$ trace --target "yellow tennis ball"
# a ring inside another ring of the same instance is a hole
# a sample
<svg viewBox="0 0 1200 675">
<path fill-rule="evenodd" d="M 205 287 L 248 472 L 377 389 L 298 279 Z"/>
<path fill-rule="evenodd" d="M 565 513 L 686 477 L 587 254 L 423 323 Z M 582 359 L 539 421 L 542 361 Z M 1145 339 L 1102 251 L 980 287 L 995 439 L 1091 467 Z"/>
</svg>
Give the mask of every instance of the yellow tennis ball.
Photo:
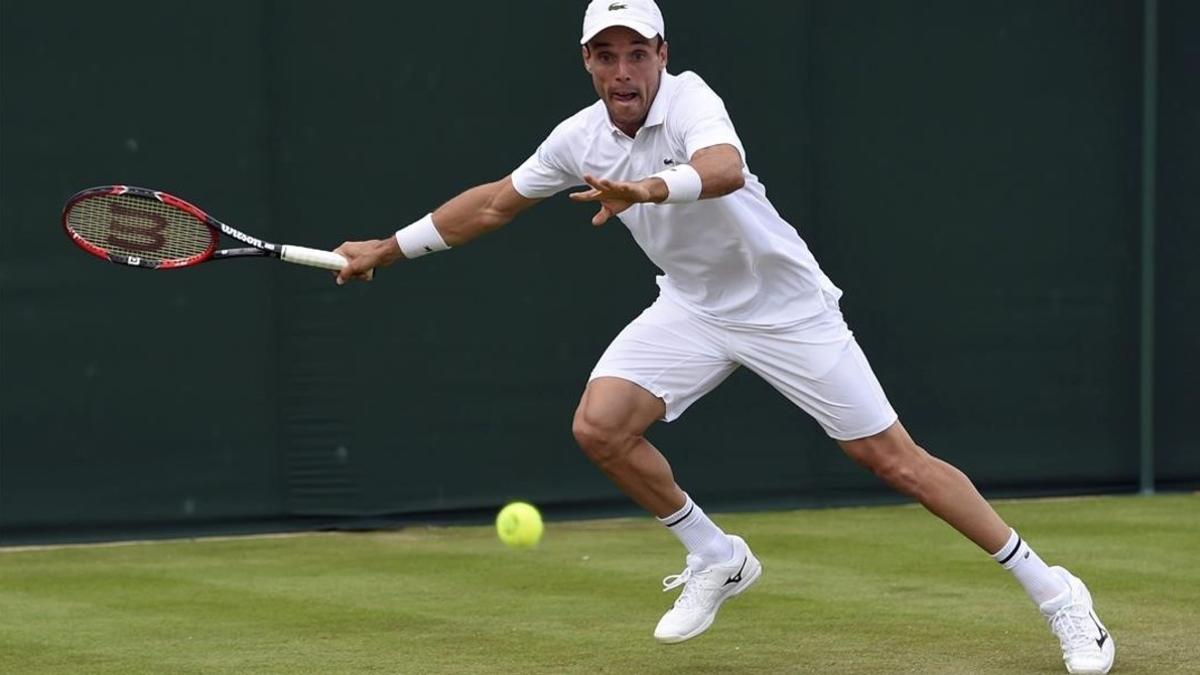
<svg viewBox="0 0 1200 675">
<path fill-rule="evenodd" d="M 501 509 L 496 519 L 496 528 L 500 540 L 509 547 L 518 548 L 527 548 L 536 545 L 539 541 L 543 533 L 544 527 L 540 513 L 533 505 L 523 502 L 513 502 Z"/>
</svg>

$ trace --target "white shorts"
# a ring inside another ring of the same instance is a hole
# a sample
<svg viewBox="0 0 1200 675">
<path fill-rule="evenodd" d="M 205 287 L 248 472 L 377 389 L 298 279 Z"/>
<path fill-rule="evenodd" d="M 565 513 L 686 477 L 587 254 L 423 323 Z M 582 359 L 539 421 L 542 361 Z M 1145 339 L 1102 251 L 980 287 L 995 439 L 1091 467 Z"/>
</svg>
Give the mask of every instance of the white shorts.
<svg viewBox="0 0 1200 675">
<path fill-rule="evenodd" d="M 825 312 L 799 323 L 781 328 L 751 328 L 723 325 L 689 310 L 662 295 L 621 332 L 602 355 L 589 378 L 615 377 L 634 382 L 665 402 L 665 421 L 672 421 L 742 365 L 759 375 L 796 405 L 813 417 L 834 440 L 853 440 L 873 435 L 890 427 L 898 418 L 845 322 L 834 298 L 827 295 Z"/>
</svg>

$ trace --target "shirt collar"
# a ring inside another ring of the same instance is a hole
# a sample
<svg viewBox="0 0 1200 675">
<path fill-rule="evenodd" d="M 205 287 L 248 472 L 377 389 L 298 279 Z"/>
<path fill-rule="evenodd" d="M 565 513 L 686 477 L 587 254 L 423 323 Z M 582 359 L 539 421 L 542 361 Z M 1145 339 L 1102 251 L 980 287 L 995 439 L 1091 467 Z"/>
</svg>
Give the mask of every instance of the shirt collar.
<svg viewBox="0 0 1200 675">
<path fill-rule="evenodd" d="M 662 125 L 665 121 L 672 93 L 675 85 L 675 76 L 671 75 L 664 70 L 660 79 L 660 86 L 654 100 L 648 113 L 647 118 L 643 126 L 648 127 Z"/>
</svg>

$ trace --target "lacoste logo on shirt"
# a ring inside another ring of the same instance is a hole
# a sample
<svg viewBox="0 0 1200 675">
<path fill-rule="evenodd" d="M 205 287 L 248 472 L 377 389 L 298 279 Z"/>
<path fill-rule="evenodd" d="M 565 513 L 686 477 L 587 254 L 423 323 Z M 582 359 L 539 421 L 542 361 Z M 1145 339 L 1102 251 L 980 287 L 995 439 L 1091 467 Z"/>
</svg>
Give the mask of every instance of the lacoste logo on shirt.
<svg viewBox="0 0 1200 675">
<path fill-rule="evenodd" d="M 672 166 L 676 164 L 675 160 L 671 158 L 664 158 L 663 163 L 668 166 Z"/>
<path fill-rule="evenodd" d="M 723 586 L 732 583 L 736 583 L 742 581 L 742 573 L 744 569 L 747 559 L 744 558 L 741 566 L 736 574 L 729 577 Z"/>
<path fill-rule="evenodd" d="M 615 11 L 628 8 L 625 3 L 617 2 L 609 5 L 608 10 L 611 11 Z"/>
</svg>

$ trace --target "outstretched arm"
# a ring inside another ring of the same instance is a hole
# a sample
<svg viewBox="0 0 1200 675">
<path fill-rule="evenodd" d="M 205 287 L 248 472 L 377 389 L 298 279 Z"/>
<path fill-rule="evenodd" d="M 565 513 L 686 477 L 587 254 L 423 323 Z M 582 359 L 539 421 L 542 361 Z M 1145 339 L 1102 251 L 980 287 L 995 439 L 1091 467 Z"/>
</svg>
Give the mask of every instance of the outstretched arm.
<svg viewBox="0 0 1200 675">
<path fill-rule="evenodd" d="M 541 200 L 526 198 L 514 189 L 510 176 L 498 181 L 470 188 L 442 205 L 431 214 L 437 233 L 448 246 L 458 246 L 499 228 L 511 221 L 519 213 Z M 336 282 L 340 285 L 351 279 L 369 280 L 372 269 L 389 265 L 405 257 L 394 235 L 382 239 L 345 242 L 335 250 L 349 261 L 349 265 L 338 274 Z"/>
<path fill-rule="evenodd" d="M 570 198 L 579 202 L 600 202 L 600 209 L 591 222 L 598 226 L 635 203 L 660 203 L 667 200 L 670 194 L 668 184 L 663 178 L 651 176 L 635 182 L 612 181 L 585 175 L 585 180 L 591 189 L 571 194 Z M 731 193 L 744 186 L 743 164 L 740 152 L 731 144 L 721 144 L 696 150 L 688 164 L 700 178 L 699 199 L 720 197 Z"/>
</svg>

